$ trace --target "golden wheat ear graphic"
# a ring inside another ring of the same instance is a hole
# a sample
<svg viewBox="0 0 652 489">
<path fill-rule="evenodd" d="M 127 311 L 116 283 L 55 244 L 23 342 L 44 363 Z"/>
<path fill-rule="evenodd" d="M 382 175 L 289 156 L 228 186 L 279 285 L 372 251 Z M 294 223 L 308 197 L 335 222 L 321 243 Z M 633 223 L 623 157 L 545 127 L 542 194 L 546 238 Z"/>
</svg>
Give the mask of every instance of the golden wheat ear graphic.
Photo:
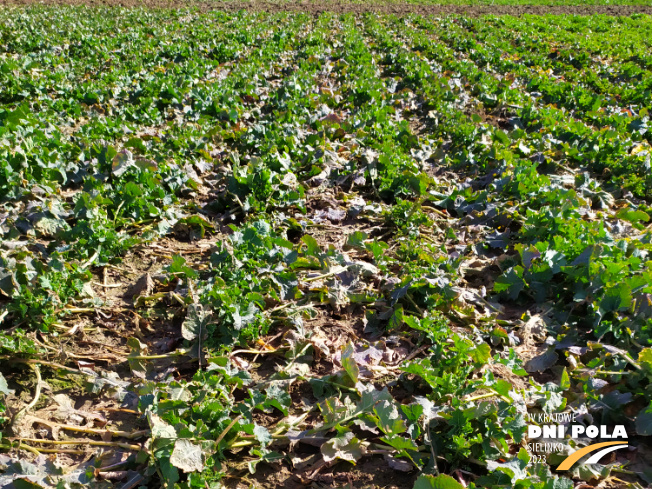
<svg viewBox="0 0 652 489">
<path fill-rule="evenodd" d="M 604 442 L 590 445 L 574 452 L 569 456 L 557 467 L 557 471 L 569 470 L 576 462 L 584 456 L 597 450 L 604 448 L 589 459 L 588 459 L 586 463 L 597 463 L 603 456 L 612 451 L 622 448 L 628 447 L 628 443 L 621 441 L 615 441 L 611 442 Z"/>
</svg>

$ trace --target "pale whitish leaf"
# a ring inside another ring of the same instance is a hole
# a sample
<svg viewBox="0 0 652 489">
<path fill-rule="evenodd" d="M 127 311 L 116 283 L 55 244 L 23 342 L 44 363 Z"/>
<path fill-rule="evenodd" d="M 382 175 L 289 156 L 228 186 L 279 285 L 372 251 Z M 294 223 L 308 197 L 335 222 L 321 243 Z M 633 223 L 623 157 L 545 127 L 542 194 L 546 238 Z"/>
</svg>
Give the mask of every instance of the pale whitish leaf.
<svg viewBox="0 0 652 489">
<path fill-rule="evenodd" d="M 134 166 L 134 162 L 133 155 L 130 151 L 126 150 L 122 150 L 113 158 L 112 167 L 112 174 L 118 177 L 125 173 L 129 167 Z"/>
<path fill-rule="evenodd" d="M 384 400 L 377 403 L 374 407 L 374 413 L 379 417 L 378 426 L 385 434 L 397 434 L 404 433 L 407 429 L 403 419 L 401 419 L 397 409 L 396 404 L 390 401 Z"/>
<path fill-rule="evenodd" d="M 361 383 L 357 383 L 356 388 L 360 394 L 361 399 L 356 407 L 356 411 L 362 412 L 371 410 L 374 405 L 375 404 L 384 400 L 393 401 L 392 397 L 389 393 L 386 388 L 377 391 L 372 385 L 366 385 Z"/>
<path fill-rule="evenodd" d="M 247 309 L 243 314 L 238 307 L 236 311 L 233 312 L 233 322 L 234 328 L 238 331 L 245 327 L 250 323 L 254 321 L 259 310 L 256 306 L 254 302 L 250 302 Z"/>
<path fill-rule="evenodd" d="M 291 447 L 295 445 L 299 442 L 307 444 L 311 446 L 320 447 L 329 439 L 323 436 L 317 435 L 311 435 L 306 431 L 301 431 L 289 430 L 286 435 L 289 441 Z"/>
<path fill-rule="evenodd" d="M 595 479 L 602 479 L 609 476 L 611 470 L 610 466 L 598 464 L 584 464 L 580 463 L 575 465 L 572 470 L 571 474 L 573 478 L 577 478 L 581 480 L 588 481 Z"/>
<path fill-rule="evenodd" d="M 203 336 L 203 332 L 208 314 L 204 310 L 202 304 L 190 304 L 188 308 L 187 314 L 181 328 L 182 335 L 184 339 L 191 341 L 199 337 Z"/>
<path fill-rule="evenodd" d="M 54 236 L 61 231 L 66 230 L 66 222 L 61 219 L 45 217 L 41 217 L 38 221 L 34 223 L 34 227 L 40 236 L 45 236 L 49 237 Z"/>
<path fill-rule="evenodd" d="M 368 238 L 368 234 L 360 231 L 356 231 L 347 237 L 346 245 L 349 246 L 364 249 L 364 241 Z M 362 204 L 364 206 L 364 200 Z"/>
<path fill-rule="evenodd" d="M 352 414 L 353 410 L 350 405 L 345 407 L 339 399 L 331 397 L 319 403 L 319 407 L 324 418 L 325 423 L 330 424 L 334 424 L 339 420 L 347 417 Z"/>
<path fill-rule="evenodd" d="M 400 436 L 400 435 L 393 434 L 381 438 L 382 441 L 397 450 L 402 453 L 406 453 L 409 451 L 418 451 L 418 447 L 414 440 L 410 438 Z"/>
<path fill-rule="evenodd" d="M 336 459 L 346 460 L 354 463 L 362 457 L 361 441 L 354 436 L 352 432 L 348 432 L 343 435 L 336 437 L 323 444 L 321 450 L 325 462 L 330 462 Z"/>
<path fill-rule="evenodd" d="M 257 441 L 264 447 L 272 441 L 271 435 L 267 429 L 262 426 L 256 425 L 253 430 L 253 433 Z"/>
<path fill-rule="evenodd" d="M 403 472 L 409 472 L 414 469 L 414 465 L 408 461 L 391 456 L 385 453 L 384 458 L 390 468 Z"/>
<path fill-rule="evenodd" d="M 336 223 L 343 221 L 346 217 L 346 212 L 345 210 L 329 208 L 325 210 L 319 210 L 316 212 L 313 220 L 316 222 L 320 222 L 329 221 Z"/>
<path fill-rule="evenodd" d="M 148 417 L 152 435 L 155 438 L 172 439 L 178 437 L 175 429 L 164 421 L 156 414 L 150 414 Z"/>
<path fill-rule="evenodd" d="M 290 272 L 283 272 L 272 276 L 272 280 L 279 286 L 280 294 L 281 299 L 286 300 L 290 300 L 294 299 L 300 293 L 298 288 L 299 282 L 295 274 Z"/>
<path fill-rule="evenodd" d="M 255 456 L 259 456 L 259 458 L 255 460 L 248 462 L 248 467 L 251 474 L 254 474 L 256 470 L 256 466 L 261 462 L 265 462 L 269 464 L 278 462 L 282 461 L 286 456 L 278 452 L 255 449 L 251 449 L 251 455 Z"/>
<path fill-rule="evenodd" d="M 500 463 L 493 461 L 487 461 L 487 469 L 491 472 L 496 471 L 501 472 L 507 475 L 511 478 L 511 482 L 515 483 L 522 480 L 526 480 L 530 477 L 526 469 L 528 465 L 530 457 L 522 447 L 517 456 L 511 460 L 505 463 Z"/>
<path fill-rule="evenodd" d="M 96 394 L 103 390 L 105 390 L 112 397 L 121 401 L 127 396 L 127 390 L 129 386 L 129 382 L 122 380 L 117 372 L 108 372 L 102 371 L 98 376 L 91 371 L 84 369 L 85 373 L 93 375 L 87 379 L 87 388 L 94 394 Z"/>
<path fill-rule="evenodd" d="M 366 278 L 375 277 L 379 275 L 379 269 L 375 266 L 369 263 L 361 261 L 356 261 L 348 264 L 348 269 L 353 273 L 361 276 Z"/>
<path fill-rule="evenodd" d="M 81 423 L 84 418 L 78 412 L 74 407 L 72 400 L 68 396 L 64 394 L 57 394 L 52 397 L 59 406 L 59 409 L 54 413 L 54 417 L 59 420 L 67 422 L 72 421 L 76 423 Z"/>
<path fill-rule="evenodd" d="M 204 467 L 202 460 L 202 454 L 201 447 L 192 443 L 190 440 L 184 439 L 178 439 L 176 442 L 172 453 L 170 459 L 171 464 L 187 473 L 189 472 L 202 471 Z"/>
<path fill-rule="evenodd" d="M 435 419 L 442 419 L 440 412 L 443 411 L 443 408 L 437 406 L 426 398 L 424 397 L 418 396 L 414 398 L 415 404 L 421 405 L 423 412 L 423 416 L 426 422 Z"/>
<path fill-rule="evenodd" d="M 90 283 L 85 283 L 82 287 L 82 291 L 81 289 L 79 296 L 85 298 L 89 298 L 91 299 L 95 297 L 95 293 Z"/>
<path fill-rule="evenodd" d="M 267 398 L 265 404 L 270 406 L 275 407 L 281 411 L 284 415 L 288 416 L 288 411 L 292 401 L 290 396 L 282 386 L 279 382 L 275 382 L 266 390 Z"/>
<path fill-rule="evenodd" d="M 25 460 L 25 457 L 17 457 L 5 454 L 0 454 L 0 465 L 3 469 L 0 475 L 0 488 L 51 488 L 56 487 L 75 488 L 108 489 L 114 486 L 110 482 L 96 480 L 90 476 L 88 470 L 92 473 L 93 465 L 91 461 L 75 466 L 66 467 L 65 472 L 59 464 L 48 457 L 41 455 L 30 461 Z"/>
<path fill-rule="evenodd" d="M 13 393 L 13 391 L 8 388 L 8 385 L 4 377 L 0 372 L 0 393 L 7 395 L 9 395 Z"/>
<path fill-rule="evenodd" d="M 520 143 L 519 141 L 519 150 L 525 154 L 525 155 L 529 155 L 531 151 L 531 150 L 527 145 L 526 146 L 522 140 Z"/>
</svg>

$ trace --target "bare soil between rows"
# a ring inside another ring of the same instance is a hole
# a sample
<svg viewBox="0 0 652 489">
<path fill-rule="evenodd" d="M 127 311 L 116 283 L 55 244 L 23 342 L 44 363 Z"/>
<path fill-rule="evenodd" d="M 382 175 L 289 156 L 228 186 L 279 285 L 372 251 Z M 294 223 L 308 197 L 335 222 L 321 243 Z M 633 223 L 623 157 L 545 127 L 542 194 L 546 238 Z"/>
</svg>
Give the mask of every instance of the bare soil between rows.
<svg viewBox="0 0 652 489">
<path fill-rule="evenodd" d="M 202 1 L 192 0 L 188 1 L 168 0 L 0 0 L 0 6 L 63 5 L 101 7 L 118 7 L 171 8 L 195 8 L 205 11 L 217 10 L 228 11 L 244 10 L 273 13 L 280 12 L 300 12 L 318 15 L 324 12 L 347 13 L 370 13 L 403 15 L 408 14 L 435 15 L 446 15 L 455 14 L 471 16 L 496 15 L 511 15 L 518 16 L 527 14 L 538 15 L 593 15 L 598 14 L 616 16 L 628 16 L 634 14 L 652 14 L 652 6 L 610 5 L 574 5 L 561 6 L 525 5 L 424 5 L 389 3 L 372 3 L 356 4 L 345 1 L 332 0 L 320 1 L 293 0 L 276 2 L 255 0 L 249 1 Z"/>
</svg>

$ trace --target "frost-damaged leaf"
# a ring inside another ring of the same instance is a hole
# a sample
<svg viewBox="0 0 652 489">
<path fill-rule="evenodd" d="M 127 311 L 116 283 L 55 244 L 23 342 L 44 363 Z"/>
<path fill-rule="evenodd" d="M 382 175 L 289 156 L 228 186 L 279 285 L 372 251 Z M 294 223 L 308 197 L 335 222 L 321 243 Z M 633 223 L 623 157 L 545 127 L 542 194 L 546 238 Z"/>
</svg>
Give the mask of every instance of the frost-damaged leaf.
<svg viewBox="0 0 652 489">
<path fill-rule="evenodd" d="M 542 372 L 546 370 L 555 365 L 558 359 L 558 355 L 555 352 L 553 346 L 541 354 L 529 360 L 524 366 L 525 370 L 530 373 L 535 372 Z"/>
<path fill-rule="evenodd" d="M 177 438 L 177 433 L 173 426 L 170 425 L 161 419 L 159 415 L 153 414 L 149 414 L 148 416 L 151 432 L 153 438 L 168 439 L 173 439 Z"/>
<path fill-rule="evenodd" d="M 62 231 L 66 230 L 68 226 L 64 220 L 56 218 L 52 218 L 43 216 L 39 219 L 33 223 L 34 227 L 40 237 L 53 237 Z"/>
<path fill-rule="evenodd" d="M 417 479 L 412 489 L 464 489 L 463 485 L 450 476 L 445 474 L 441 474 L 437 476 L 422 475 Z"/>
<path fill-rule="evenodd" d="M 216 371 L 220 373 L 225 383 L 235 385 L 240 388 L 251 383 L 251 377 L 245 370 L 240 370 L 232 364 L 231 360 L 225 356 L 223 357 L 213 357 L 208 360 L 208 364 L 207 371 Z"/>
<path fill-rule="evenodd" d="M 127 344 L 130 348 L 131 352 L 128 357 L 128 362 L 133 374 L 139 377 L 144 378 L 146 374 L 147 370 L 146 364 L 144 360 L 140 358 L 145 347 L 137 338 L 133 337 L 128 339 Z"/>
<path fill-rule="evenodd" d="M 407 429 L 404 421 L 400 416 L 396 404 L 386 400 L 378 402 L 374 407 L 374 411 L 378 418 L 378 427 L 386 434 L 397 434 L 404 433 Z"/>
<path fill-rule="evenodd" d="M 323 436 L 317 435 L 310 435 L 305 431 L 300 432 L 293 430 L 289 430 L 286 435 L 290 442 L 290 446 L 293 447 L 296 443 L 301 442 L 316 447 L 320 447 L 330 439 Z"/>
<path fill-rule="evenodd" d="M 305 243 L 306 247 L 306 255 L 314 256 L 318 256 L 321 252 L 319 245 L 315 239 L 309 235 L 305 235 L 300 239 Z"/>
<path fill-rule="evenodd" d="M 200 446 L 194 444 L 190 441 L 186 439 L 178 439 L 175 443 L 170 459 L 171 464 L 187 473 L 189 472 L 202 471 L 204 467 L 202 460 L 202 451 Z"/>
<path fill-rule="evenodd" d="M 272 280 L 278 285 L 280 292 L 280 298 L 283 300 L 294 300 L 300 293 L 298 288 L 299 282 L 295 273 L 291 272 L 282 272 L 272 276 Z"/>
<path fill-rule="evenodd" d="M 261 446 L 264 447 L 272 442 L 272 437 L 268 429 L 262 426 L 256 425 L 253 430 L 253 434 L 258 442 L 261 443 Z"/>
<path fill-rule="evenodd" d="M 636 430 L 638 434 L 644 436 L 648 436 L 652 435 L 652 405 L 640 411 L 637 417 L 635 422 Z"/>
<path fill-rule="evenodd" d="M 515 300 L 526 285 L 525 281 L 523 279 L 523 273 L 524 269 L 520 265 L 512 268 L 496 279 L 494 286 L 494 291 L 498 293 L 506 292 L 510 299 Z"/>
<path fill-rule="evenodd" d="M 346 245 L 352 247 L 361 249 L 365 249 L 364 241 L 368 238 L 368 234 L 360 231 L 356 231 L 349 235 L 347 239 Z"/>
<path fill-rule="evenodd" d="M 402 298 L 406 296 L 413 282 L 414 281 L 409 281 L 407 284 L 392 291 L 390 295 L 391 300 L 390 305 L 393 306 Z"/>
<path fill-rule="evenodd" d="M 205 326 L 208 321 L 209 313 L 205 311 L 201 304 L 192 304 L 188 306 L 186 317 L 182 325 L 181 330 L 183 338 L 190 341 L 203 337 L 205 334 Z"/>
<path fill-rule="evenodd" d="M 510 234 L 509 230 L 502 233 L 496 232 L 487 235 L 487 245 L 493 248 L 497 248 L 504 249 L 509 246 L 509 240 Z"/>
<path fill-rule="evenodd" d="M 649 373 L 652 373 L 652 348 L 645 348 L 639 353 L 638 360 L 641 367 Z"/>
<path fill-rule="evenodd" d="M 403 472 L 409 472 L 414 470 L 415 466 L 411 463 L 405 460 L 400 459 L 387 454 L 385 453 L 384 458 L 389 467 L 395 470 Z"/>
<path fill-rule="evenodd" d="M 259 458 L 255 460 L 248 462 L 248 468 L 251 474 L 254 474 L 256 470 L 256 466 L 261 462 L 265 462 L 269 464 L 282 461 L 286 456 L 278 452 L 265 450 L 253 449 L 251 451 L 251 455 L 255 456 L 259 456 Z"/>
<path fill-rule="evenodd" d="M 566 390 L 570 389 L 571 385 L 570 377 L 568 373 L 566 367 L 562 372 L 560 383 L 560 388 L 565 391 Z"/>
<path fill-rule="evenodd" d="M 355 349 L 354 345 L 350 342 L 349 342 L 346 347 L 342 354 L 342 365 L 344 369 L 354 384 L 358 382 L 359 373 L 359 369 L 355 359 L 354 360 Z"/>
<path fill-rule="evenodd" d="M 236 311 L 233 312 L 233 325 L 235 330 L 239 331 L 255 320 L 259 311 L 259 309 L 254 302 L 249 302 L 247 309 L 243 314 L 240 309 L 239 305 L 236 305 Z"/>
<path fill-rule="evenodd" d="M 0 393 L 7 395 L 11 395 L 14 391 L 10 390 L 6 381 L 5 377 L 0 373 Z"/>
<path fill-rule="evenodd" d="M 102 371 L 99 375 L 90 376 L 87 380 L 87 388 L 91 393 L 96 394 L 104 390 L 112 397 L 122 402 L 129 395 L 128 388 L 130 383 L 121 379 L 118 373 Z M 84 372 L 92 374 L 92 371 L 84 370 Z"/>
<path fill-rule="evenodd" d="M 76 488 L 87 487 L 93 489 L 105 489 L 113 486 L 107 482 L 93 480 L 89 474 L 92 474 L 93 463 L 89 462 L 73 467 L 67 467 L 65 471 L 48 457 L 41 455 L 30 461 L 15 458 L 1 453 L 0 458 L 0 466 L 2 470 L 0 477 L 0 488 L 48 488 L 57 487 Z"/>
<path fill-rule="evenodd" d="M 323 222 L 327 220 L 336 223 L 343 221 L 346 217 L 346 210 L 329 208 L 325 210 L 318 210 L 315 214 L 313 220 L 316 222 Z"/>
<path fill-rule="evenodd" d="M 336 398 L 328 398 L 318 404 L 326 425 L 332 427 L 339 423 L 340 421 L 355 417 L 355 414 L 351 414 L 353 410 L 344 406 L 340 400 Z"/>
<path fill-rule="evenodd" d="M 530 460 L 530 456 L 524 448 L 521 448 L 517 456 L 508 462 L 504 463 L 500 463 L 493 461 L 487 461 L 487 469 L 490 471 L 495 471 L 502 472 L 510 477 L 513 484 L 521 480 L 527 479 L 530 477 L 526 469 L 527 466 Z"/>
<path fill-rule="evenodd" d="M 546 384 L 540 386 L 536 386 L 527 393 L 531 398 L 531 400 L 541 407 L 545 413 L 551 413 L 563 410 L 568 400 L 562 395 L 563 390 L 556 384 L 548 381 Z"/>
<path fill-rule="evenodd" d="M 382 441 L 397 450 L 401 454 L 405 455 L 409 453 L 409 451 L 418 451 L 418 447 L 414 440 L 410 438 L 404 437 L 397 435 L 389 435 L 381 438 Z"/>
<path fill-rule="evenodd" d="M 336 459 L 346 460 L 354 463 L 362 457 L 361 441 L 355 437 L 352 432 L 348 432 L 343 435 L 334 438 L 323 444 L 321 450 L 325 462 L 330 462 Z"/>
<path fill-rule="evenodd" d="M 394 402 L 386 387 L 381 390 L 377 390 L 371 385 L 364 385 L 359 382 L 356 386 L 361 396 L 361 400 L 356 407 L 356 411 L 362 412 L 371 410 L 374 405 L 382 401 L 387 401 Z"/>
<path fill-rule="evenodd" d="M 570 475 L 574 478 L 577 478 L 581 480 L 588 481 L 595 479 L 602 479 L 609 476 L 611 471 L 611 467 L 607 465 L 595 464 L 577 464 L 573 469 Z"/>
<path fill-rule="evenodd" d="M 633 210 L 629 208 L 625 208 L 620 210 L 616 213 L 616 217 L 627 221 L 633 224 L 636 229 L 642 229 L 645 227 L 639 222 L 649 222 L 650 216 L 645 212 L 641 210 Z"/>
<path fill-rule="evenodd" d="M 114 156 L 112 164 L 112 171 L 113 175 L 118 177 L 125 173 L 130 167 L 134 166 L 134 162 L 133 155 L 129 150 L 123 150 Z"/>
<path fill-rule="evenodd" d="M 180 240 L 196 241 L 203 238 L 206 230 L 213 231 L 213 225 L 204 218 L 198 215 L 194 215 L 180 219 L 174 225 L 173 230 L 175 237 Z"/>
<path fill-rule="evenodd" d="M 278 382 L 274 382 L 266 391 L 267 398 L 265 402 L 265 406 L 275 407 L 280 410 L 287 417 L 292 400 L 291 397 L 282 386 Z"/>
<path fill-rule="evenodd" d="M 98 413 L 88 412 L 75 409 L 73 401 L 65 394 L 60 393 L 53 396 L 53 400 L 59 405 L 59 409 L 52 415 L 57 419 L 68 423 L 72 422 L 79 424 L 85 420 L 83 419 L 92 419 L 101 425 L 105 425 L 107 421 L 104 416 Z"/>
</svg>

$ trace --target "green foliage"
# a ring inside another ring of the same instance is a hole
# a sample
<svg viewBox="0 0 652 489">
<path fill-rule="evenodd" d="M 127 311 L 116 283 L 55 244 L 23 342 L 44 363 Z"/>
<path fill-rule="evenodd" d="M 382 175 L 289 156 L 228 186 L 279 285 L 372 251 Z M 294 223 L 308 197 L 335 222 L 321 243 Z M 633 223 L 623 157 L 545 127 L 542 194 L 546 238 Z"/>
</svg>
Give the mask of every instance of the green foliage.
<svg viewBox="0 0 652 489">
<path fill-rule="evenodd" d="M 156 293 L 135 299 L 128 317 L 158 318 L 176 332 L 179 348 L 168 353 L 148 355 L 143 323 L 122 345 L 132 378 L 86 369 L 88 391 L 133 402 L 144 428 L 142 449 L 124 464 L 143 473 L 143 485 L 219 487 L 235 452 L 247 459 L 243 471 L 285 460 L 287 444 L 309 443 L 325 463 L 359 463 L 364 457 L 382 455 L 393 469 L 419 472 L 414 488 L 462 488 L 450 474 L 474 474 L 467 486 L 569 489 L 573 481 L 552 474 L 548 463 L 535 463 L 525 448 L 527 410 L 553 414 L 572 407 L 606 423 L 622 423 L 642 437 L 652 434 L 652 289 L 650 215 L 650 112 L 652 22 L 646 17 L 419 17 L 233 13 L 181 10 L 32 8 L 0 11 L 0 353 L 6 358 L 29 362 L 59 350 L 48 344 L 78 311 L 92 312 L 101 329 L 107 296 L 93 288 L 102 267 L 116 267 L 128 252 L 163 237 L 201 245 L 199 254 L 170 253 L 156 278 Z M 0 421 L 7 424 L 5 401 L 17 378 L 12 364 L 0 376 Z M 319 411 L 303 410 L 303 386 L 312 386 Z M 605 477 L 610 467 L 582 468 L 579 477 Z M 153 361 L 179 359 L 175 369 L 155 371 Z M 339 341 L 342 323 L 356 333 Z M 207 244 L 212 247 L 209 263 L 199 263 Z M 625 416 L 625 406 L 637 408 L 636 419 Z M 258 370 L 261 356 L 275 366 Z"/>
</svg>

